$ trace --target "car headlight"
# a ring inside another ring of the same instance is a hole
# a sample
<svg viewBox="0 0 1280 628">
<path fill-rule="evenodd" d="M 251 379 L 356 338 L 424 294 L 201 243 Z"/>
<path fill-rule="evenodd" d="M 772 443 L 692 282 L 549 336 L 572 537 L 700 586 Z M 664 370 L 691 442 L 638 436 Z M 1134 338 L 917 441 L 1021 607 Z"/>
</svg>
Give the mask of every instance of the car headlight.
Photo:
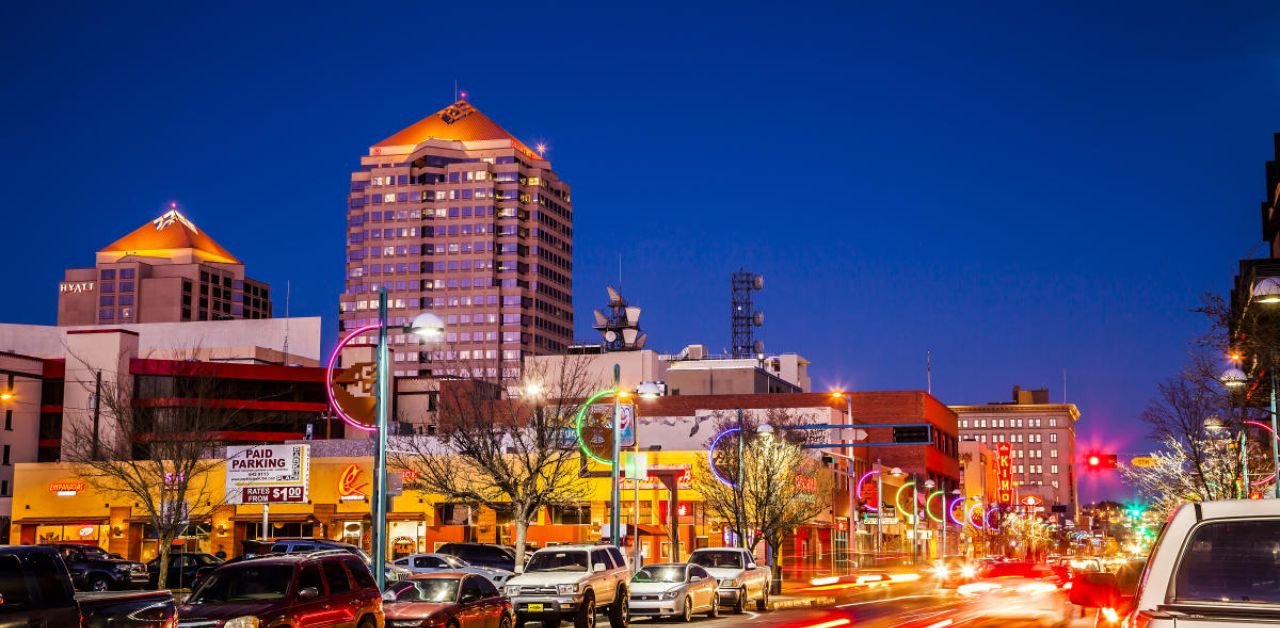
<svg viewBox="0 0 1280 628">
<path fill-rule="evenodd" d="M 575 583 L 573 584 L 561 584 L 557 585 L 557 590 L 559 594 L 564 595 L 569 595 L 578 593 L 579 585 Z"/>
<path fill-rule="evenodd" d="M 936 566 L 933 570 L 935 576 L 943 579 L 948 578 L 950 574 L 949 569 L 945 566 Z"/>
<path fill-rule="evenodd" d="M 672 600 L 676 598 L 678 594 L 678 591 L 668 591 L 660 593 L 659 597 L 660 600 Z"/>
<path fill-rule="evenodd" d="M 241 616 L 229 620 L 223 624 L 223 628 L 259 628 L 260 622 L 258 618 L 254 616 Z"/>
<path fill-rule="evenodd" d="M 972 578 L 976 576 L 976 570 L 974 567 L 966 565 L 967 566 L 962 567 L 960 571 L 962 577 L 967 578 Z"/>
<path fill-rule="evenodd" d="M 731 588 L 739 586 L 739 580 L 736 578 L 728 578 L 720 580 L 720 586 L 725 587 L 731 587 Z"/>
<path fill-rule="evenodd" d="M 115 571 L 122 572 L 129 572 L 134 568 L 130 565 L 126 564 L 117 564 L 115 567 Z"/>
<path fill-rule="evenodd" d="M 520 586 L 516 585 L 510 585 L 504 587 L 504 591 L 505 595 L 509 597 L 518 595 L 520 592 Z"/>
</svg>

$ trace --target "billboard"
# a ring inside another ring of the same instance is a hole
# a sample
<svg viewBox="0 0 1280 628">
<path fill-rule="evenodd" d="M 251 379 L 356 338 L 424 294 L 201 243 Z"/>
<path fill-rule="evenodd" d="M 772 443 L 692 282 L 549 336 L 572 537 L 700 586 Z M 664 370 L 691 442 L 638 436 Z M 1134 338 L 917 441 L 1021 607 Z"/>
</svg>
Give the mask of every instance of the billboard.
<svg viewBox="0 0 1280 628">
<path fill-rule="evenodd" d="M 303 444 L 287 445 L 232 446 L 227 448 L 226 484 L 227 504 L 305 503 L 308 499 L 310 467 L 309 445 Z"/>
<path fill-rule="evenodd" d="M 1011 465 L 1012 451 L 1011 445 L 1005 441 L 997 445 L 997 460 L 998 502 L 1006 506 L 1012 503 L 1014 498 L 1014 493 L 1012 481 L 1012 469 Z"/>
</svg>

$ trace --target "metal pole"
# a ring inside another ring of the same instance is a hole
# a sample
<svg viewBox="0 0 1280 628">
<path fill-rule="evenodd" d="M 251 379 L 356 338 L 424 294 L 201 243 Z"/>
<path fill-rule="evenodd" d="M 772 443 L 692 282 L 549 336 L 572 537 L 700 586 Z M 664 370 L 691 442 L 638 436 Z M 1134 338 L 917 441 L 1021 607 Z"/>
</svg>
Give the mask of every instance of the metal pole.
<svg viewBox="0 0 1280 628">
<path fill-rule="evenodd" d="M 642 557 L 639 525 L 640 519 L 639 507 L 640 503 L 640 487 L 641 479 L 638 474 L 633 472 L 633 488 L 634 504 L 633 502 L 635 527 L 633 531 L 634 539 L 634 555 L 633 570 L 637 570 L 641 567 Z M 638 469 L 640 452 L 638 429 L 638 412 L 639 404 L 637 404 L 637 411 L 633 413 L 632 419 L 633 429 L 635 433 L 635 441 L 633 451 L 633 469 Z"/>
<path fill-rule="evenodd" d="M 387 289 L 383 286 L 379 291 L 379 323 L 376 362 L 377 393 L 376 398 L 377 422 L 374 462 L 373 515 L 371 538 L 373 554 L 373 572 L 379 590 L 384 590 L 385 584 L 387 504 L 386 500 L 387 478 L 386 457 L 391 399 L 390 372 L 387 353 L 387 332 L 388 320 Z"/>
<path fill-rule="evenodd" d="M 620 523 L 620 491 L 619 468 L 621 435 L 620 374 L 620 364 L 615 364 L 613 368 L 614 382 L 613 391 L 614 403 L 612 428 L 611 461 L 611 502 L 610 525 L 610 543 L 617 545 L 621 536 Z"/>
<path fill-rule="evenodd" d="M 877 468 L 877 515 L 875 548 L 876 554 L 876 566 L 879 567 L 880 557 L 883 541 L 883 519 L 885 515 L 885 506 L 883 498 L 883 466 L 878 458 L 876 462 Z"/>
<path fill-rule="evenodd" d="M 846 546 L 851 553 L 848 565 L 851 574 L 855 568 L 855 560 L 859 559 L 858 548 L 858 532 L 860 523 L 858 519 L 858 503 L 859 497 L 856 493 L 858 489 L 856 485 L 856 477 L 857 472 L 854 459 L 855 451 L 851 445 L 854 434 L 850 433 L 845 441 L 847 445 L 845 451 L 848 456 L 847 460 L 849 475 L 848 480 L 850 488 L 849 496 L 850 500 L 850 522 L 849 529 L 850 539 Z M 852 393 L 845 392 L 847 420 L 849 426 L 854 426 L 854 420 L 852 412 Z"/>
<path fill-rule="evenodd" d="M 745 536 L 746 521 L 744 487 L 744 467 L 745 443 L 744 412 L 740 407 L 736 414 L 738 430 L 737 486 L 735 492 L 735 499 L 738 512 L 738 520 L 735 524 L 739 527 L 738 532 L 738 547 L 747 548 Z"/>
<path fill-rule="evenodd" d="M 1271 438 L 1273 465 L 1273 472 L 1280 473 L 1280 444 L 1277 437 L 1277 379 L 1274 364 L 1270 369 L 1270 410 Z M 1275 484 L 1274 489 L 1276 498 L 1280 498 L 1280 476 L 1275 477 Z"/>
<path fill-rule="evenodd" d="M 268 538 L 269 503 L 265 502 L 263 504 L 262 523 L 262 527 L 260 536 L 260 540 L 266 541 Z"/>
<path fill-rule="evenodd" d="M 914 472 L 912 475 L 912 498 L 911 507 L 912 535 L 912 564 L 914 568 L 918 563 L 918 514 L 917 510 L 918 506 L 918 478 Z"/>
<path fill-rule="evenodd" d="M 1241 486 L 1239 491 L 1241 500 L 1248 497 L 1249 479 L 1247 453 L 1247 437 L 1246 428 L 1242 423 L 1240 433 L 1240 443 L 1242 466 L 1242 479 Z"/>
</svg>

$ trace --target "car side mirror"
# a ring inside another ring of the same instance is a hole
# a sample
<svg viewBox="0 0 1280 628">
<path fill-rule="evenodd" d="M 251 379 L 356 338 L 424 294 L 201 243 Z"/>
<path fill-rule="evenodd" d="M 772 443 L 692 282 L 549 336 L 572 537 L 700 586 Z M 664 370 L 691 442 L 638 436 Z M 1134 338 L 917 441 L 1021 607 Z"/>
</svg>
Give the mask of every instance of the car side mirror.
<svg viewBox="0 0 1280 628">
<path fill-rule="evenodd" d="M 604 563 L 595 563 L 593 567 L 593 572 L 601 572 L 606 571 L 607 567 Z"/>
<path fill-rule="evenodd" d="M 692 583 L 700 582 L 703 579 L 699 576 L 695 575 L 689 577 L 689 582 Z"/>
<path fill-rule="evenodd" d="M 298 599 L 305 601 L 312 600 L 321 596 L 317 588 L 313 587 L 307 587 L 302 589 L 298 593 Z"/>
<path fill-rule="evenodd" d="M 1078 574 L 1072 581 L 1069 597 L 1070 602 L 1080 606 L 1097 608 L 1114 607 L 1120 596 L 1117 580 L 1114 573 L 1106 572 L 1090 572 Z"/>
<path fill-rule="evenodd" d="M 464 603 L 468 603 L 475 602 L 481 599 L 480 595 L 476 593 L 466 593 L 461 596 L 460 602 Z"/>
<path fill-rule="evenodd" d="M 748 562 L 746 568 L 749 569 L 756 569 L 757 565 L 753 562 Z"/>
</svg>

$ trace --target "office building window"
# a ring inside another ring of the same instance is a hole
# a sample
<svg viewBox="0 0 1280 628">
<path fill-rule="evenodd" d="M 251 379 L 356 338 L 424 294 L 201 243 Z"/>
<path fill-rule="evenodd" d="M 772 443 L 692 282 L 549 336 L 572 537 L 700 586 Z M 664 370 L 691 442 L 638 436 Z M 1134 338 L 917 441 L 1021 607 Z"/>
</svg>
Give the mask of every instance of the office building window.
<svg viewBox="0 0 1280 628">
<path fill-rule="evenodd" d="M 10 459 L 11 449 L 10 445 L 7 444 L 3 446 L 3 459 L 0 463 L 8 467 L 11 463 Z"/>
<path fill-rule="evenodd" d="M 1059 466 L 1056 464 L 1051 464 L 1050 467 L 1050 473 L 1053 474 L 1058 474 L 1059 472 Z"/>
<path fill-rule="evenodd" d="M 1057 425 L 1057 420 L 1053 418 L 1049 418 L 1051 419 L 1048 419 L 1048 426 L 1051 427 L 1056 427 Z"/>
<path fill-rule="evenodd" d="M 1049 442 L 1052 443 L 1057 443 L 1058 441 L 1058 434 L 1056 433 L 1050 433 L 1049 436 Z"/>
<path fill-rule="evenodd" d="M 964 429 L 968 428 L 968 420 L 962 420 L 958 423 L 960 423 L 959 428 Z"/>
<path fill-rule="evenodd" d="M 12 409 L 6 409 L 5 414 L 5 418 L 4 427 L 5 431 L 12 431 Z"/>
<path fill-rule="evenodd" d="M 5 497 L 9 496 L 9 484 L 8 480 L 0 480 L 0 496 Z"/>
<path fill-rule="evenodd" d="M 1052 479 L 1051 484 L 1053 488 L 1057 489 L 1061 486 L 1058 480 L 1053 480 Z"/>
<path fill-rule="evenodd" d="M 1050 458 L 1058 458 L 1058 450 L 1056 449 L 1051 449 L 1050 452 Z"/>
</svg>

